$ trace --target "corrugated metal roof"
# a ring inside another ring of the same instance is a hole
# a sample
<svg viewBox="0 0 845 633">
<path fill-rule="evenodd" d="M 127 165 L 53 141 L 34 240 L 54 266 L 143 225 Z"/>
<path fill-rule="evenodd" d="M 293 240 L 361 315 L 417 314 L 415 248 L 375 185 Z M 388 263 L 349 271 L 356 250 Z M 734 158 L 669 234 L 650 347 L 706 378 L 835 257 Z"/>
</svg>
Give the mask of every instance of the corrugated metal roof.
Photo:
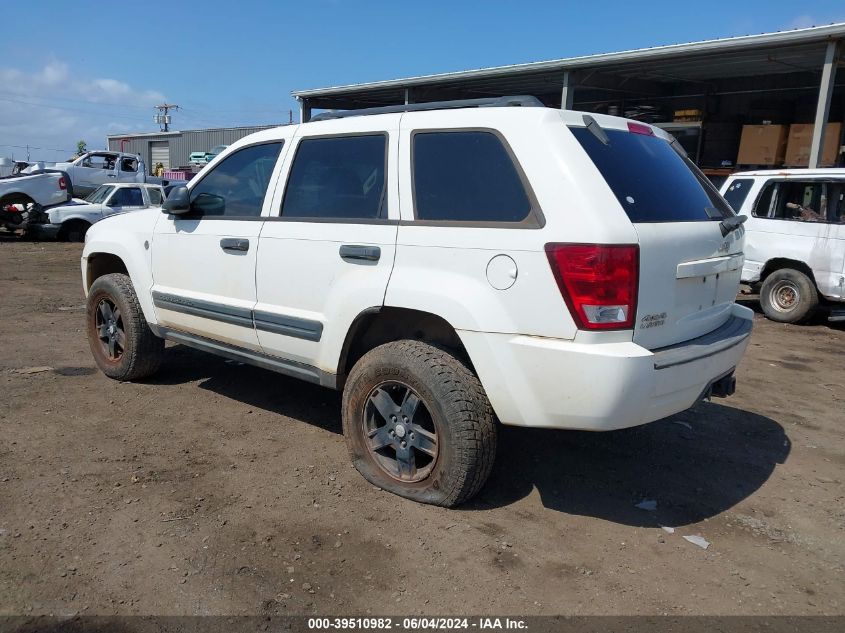
<svg viewBox="0 0 845 633">
<path fill-rule="evenodd" d="M 627 67 L 640 78 L 647 77 L 658 79 L 663 75 L 666 80 L 702 80 L 713 76 L 724 77 L 736 77 L 756 74 L 765 66 L 765 72 L 794 72 L 802 70 L 812 71 L 818 69 L 825 42 L 845 38 L 845 23 L 835 23 L 830 25 L 779 32 L 733 37 L 599 54 L 470 70 L 314 89 L 296 90 L 291 93 L 294 97 L 307 99 L 339 97 L 356 93 L 376 97 L 392 95 L 401 89 L 429 85 L 446 86 L 471 83 L 483 92 L 486 82 L 504 79 L 516 80 L 533 76 L 547 84 L 550 72 L 595 68 L 612 68 L 623 75 Z M 531 82 L 526 80 L 526 88 L 531 88 Z M 629 68 L 634 64 L 639 65 L 636 70 Z M 675 76 L 680 70 L 682 77 Z"/>
</svg>

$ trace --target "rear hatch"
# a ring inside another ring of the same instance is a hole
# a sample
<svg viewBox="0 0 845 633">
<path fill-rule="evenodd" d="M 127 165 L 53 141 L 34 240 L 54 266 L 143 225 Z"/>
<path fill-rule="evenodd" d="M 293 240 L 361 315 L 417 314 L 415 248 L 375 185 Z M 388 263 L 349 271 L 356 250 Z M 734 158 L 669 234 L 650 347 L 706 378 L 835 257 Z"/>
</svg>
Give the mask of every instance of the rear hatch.
<svg viewBox="0 0 845 633">
<path fill-rule="evenodd" d="M 742 265 L 743 229 L 739 228 L 724 235 L 719 223 L 735 214 L 715 188 L 668 135 L 647 125 L 616 118 L 585 115 L 583 126 L 569 125 L 570 129 L 605 180 L 636 230 L 639 244 L 639 283 L 633 341 L 649 349 L 654 349 L 692 339 L 712 331 L 729 319 L 738 288 Z"/>
</svg>

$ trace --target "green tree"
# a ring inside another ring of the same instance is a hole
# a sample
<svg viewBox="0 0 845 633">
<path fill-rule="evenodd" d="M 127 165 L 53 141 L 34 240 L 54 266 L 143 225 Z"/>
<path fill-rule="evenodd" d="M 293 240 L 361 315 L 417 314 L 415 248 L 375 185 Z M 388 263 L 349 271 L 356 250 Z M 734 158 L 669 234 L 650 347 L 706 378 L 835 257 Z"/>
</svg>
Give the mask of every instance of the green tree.
<svg viewBox="0 0 845 633">
<path fill-rule="evenodd" d="M 77 155 L 81 155 L 87 152 L 87 145 L 86 141 L 80 139 L 77 143 Z"/>
</svg>

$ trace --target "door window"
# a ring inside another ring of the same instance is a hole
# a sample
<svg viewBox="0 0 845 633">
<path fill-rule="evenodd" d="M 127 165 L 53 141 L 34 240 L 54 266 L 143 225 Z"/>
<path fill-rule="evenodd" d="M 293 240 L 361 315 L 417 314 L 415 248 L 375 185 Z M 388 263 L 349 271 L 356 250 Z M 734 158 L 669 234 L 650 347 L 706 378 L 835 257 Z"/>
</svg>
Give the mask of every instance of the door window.
<svg viewBox="0 0 845 633">
<path fill-rule="evenodd" d="M 149 188 L 147 189 L 150 200 L 151 206 L 160 206 L 163 201 L 161 190 L 156 188 Z"/>
<path fill-rule="evenodd" d="M 125 157 L 126 158 L 121 159 L 121 171 L 123 172 L 136 173 L 138 169 L 138 163 L 137 159 Z"/>
<path fill-rule="evenodd" d="M 114 170 L 117 156 L 110 154 L 91 154 L 82 160 L 81 166 L 87 168 L 105 170 Z"/>
<path fill-rule="evenodd" d="M 386 216 L 385 192 L 386 188 L 386 158 L 387 138 L 385 134 L 303 139 L 299 144 L 291 169 L 282 205 L 281 217 L 286 218 L 374 219 Z"/>
<path fill-rule="evenodd" d="M 845 190 L 843 183 L 818 181 L 782 181 L 768 183 L 757 201 L 753 213 L 755 217 L 806 222 L 823 222 L 842 223 L 845 219 L 845 207 L 843 203 L 843 194 Z"/>
<path fill-rule="evenodd" d="M 143 206 L 143 200 L 140 188 L 131 187 L 117 189 L 110 201 L 108 206 L 114 207 L 139 206 Z"/>
<path fill-rule="evenodd" d="M 526 219 L 532 210 L 532 206 L 513 160 L 497 135 L 487 131 L 419 132 L 413 135 L 413 182 L 416 220 L 476 222 L 520 222 Z"/>
<path fill-rule="evenodd" d="M 260 216 L 267 188 L 282 145 L 282 141 L 249 146 L 230 154 L 216 165 L 191 191 L 191 214 L 206 217 L 221 216 L 235 218 Z"/>
</svg>

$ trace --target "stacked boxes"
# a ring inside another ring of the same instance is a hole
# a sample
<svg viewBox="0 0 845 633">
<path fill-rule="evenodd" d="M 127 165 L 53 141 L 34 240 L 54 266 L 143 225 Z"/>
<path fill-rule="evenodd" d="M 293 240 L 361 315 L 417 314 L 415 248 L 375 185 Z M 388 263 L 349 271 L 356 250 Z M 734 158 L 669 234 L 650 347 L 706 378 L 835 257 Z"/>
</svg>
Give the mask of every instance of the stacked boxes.
<svg viewBox="0 0 845 633">
<path fill-rule="evenodd" d="M 788 126 L 784 125 L 743 125 L 739 150 L 736 162 L 739 165 L 779 166 L 783 164 L 786 151 L 788 132 Z"/>
<path fill-rule="evenodd" d="M 790 126 L 784 165 L 792 167 L 808 167 L 813 130 L 813 124 L 794 124 Z M 828 123 L 825 128 L 821 162 L 819 163 L 819 167 L 827 167 L 835 165 L 839 154 L 842 123 Z"/>
</svg>

